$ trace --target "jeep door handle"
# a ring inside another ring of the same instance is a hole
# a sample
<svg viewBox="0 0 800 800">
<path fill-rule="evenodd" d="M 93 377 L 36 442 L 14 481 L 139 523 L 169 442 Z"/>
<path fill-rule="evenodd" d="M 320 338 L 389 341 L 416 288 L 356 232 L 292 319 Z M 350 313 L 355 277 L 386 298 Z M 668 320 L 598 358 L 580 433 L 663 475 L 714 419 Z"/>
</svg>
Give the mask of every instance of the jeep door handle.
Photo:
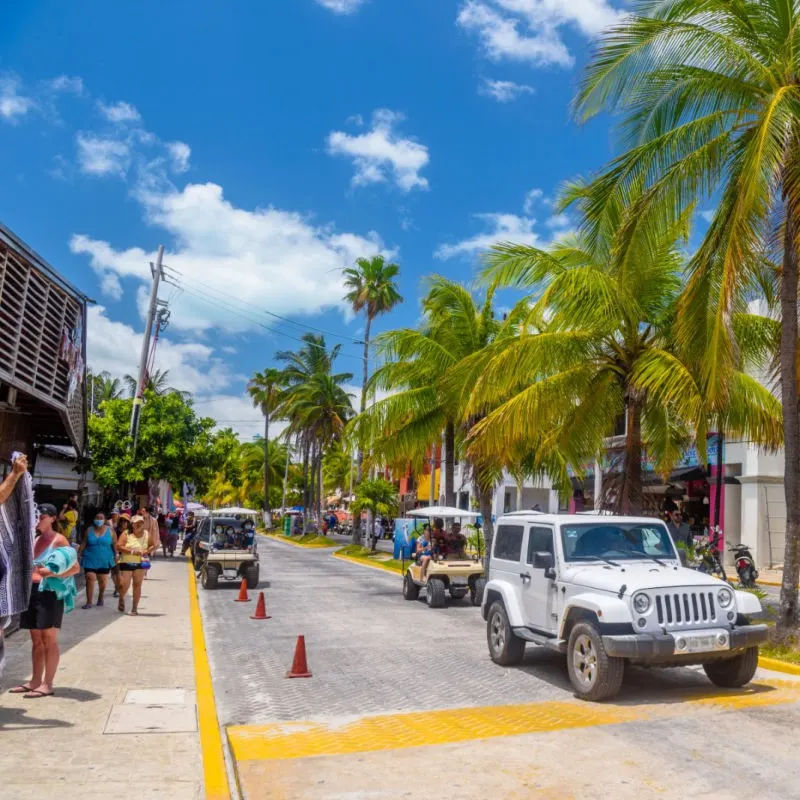
<svg viewBox="0 0 800 800">
<path fill-rule="evenodd" d="M 531 574 L 529 573 L 520 573 L 519 576 L 523 581 L 530 580 L 531 578 Z"/>
</svg>

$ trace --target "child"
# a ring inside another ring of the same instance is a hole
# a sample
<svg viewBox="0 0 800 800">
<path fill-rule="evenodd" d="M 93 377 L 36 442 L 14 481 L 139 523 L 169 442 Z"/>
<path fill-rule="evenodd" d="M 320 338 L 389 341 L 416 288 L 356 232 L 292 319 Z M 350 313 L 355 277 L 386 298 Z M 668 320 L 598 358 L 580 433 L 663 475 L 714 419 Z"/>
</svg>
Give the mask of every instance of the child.
<svg viewBox="0 0 800 800">
<path fill-rule="evenodd" d="M 426 524 L 421 535 L 416 544 L 416 550 L 419 562 L 421 566 L 420 576 L 420 580 L 425 580 L 427 568 L 432 556 L 430 526 Z"/>
</svg>

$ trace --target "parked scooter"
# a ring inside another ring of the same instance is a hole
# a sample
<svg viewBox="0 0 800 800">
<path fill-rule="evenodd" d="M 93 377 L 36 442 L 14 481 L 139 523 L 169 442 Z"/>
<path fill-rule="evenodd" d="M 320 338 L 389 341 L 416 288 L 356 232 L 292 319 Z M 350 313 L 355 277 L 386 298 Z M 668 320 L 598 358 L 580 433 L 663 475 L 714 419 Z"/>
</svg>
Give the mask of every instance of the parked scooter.
<svg viewBox="0 0 800 800">
<path fill-rule="evenodd" d="M 731 546 L 730 551 L 734 553 L 735 564 L 740 583 L 743 588 L 755 588 L 757 579 L 759 574 L 755 567 L 753 558 L 748 545 L 740 544 Z"/>
<path fill-rule="evenodd" d="M 707 540 L 696 548 L 696 556 L 699 560 L 697 570 L 710 575 L 715 575 L 719 577 L 724 581 L 728 580 L 722 562 L 719 546 L 721 535 L 721 531 L 718 526 L 712 529 Z"/>
</svg>

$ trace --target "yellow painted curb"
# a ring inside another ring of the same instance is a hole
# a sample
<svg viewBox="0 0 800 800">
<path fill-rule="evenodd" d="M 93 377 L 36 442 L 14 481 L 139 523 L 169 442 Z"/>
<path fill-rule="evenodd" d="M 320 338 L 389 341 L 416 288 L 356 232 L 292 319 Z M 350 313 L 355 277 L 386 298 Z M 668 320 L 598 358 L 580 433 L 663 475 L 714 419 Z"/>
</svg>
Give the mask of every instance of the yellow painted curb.
<svg viewBox="0 0 800 800">
<path fill-rule="evenodd" d="M 778 588 L 782 587 L 782 582 L 767 581 L 758 579 L 756 586 L 763 585 L 774 587 L 778 587 Z M 800 585 L 797 587 L 800 588 Z"/>
<path fill-rule="evenodd" d="M 222 740 L 218 720 L 211 676 L 198 600 L 196 578 L 191 562 L 188 562 L 190 612 L 194 661 L 198 719 L 203 765 L 205 794 L 206 800 L 230 800 L 231 796 L 228 783 Z"/>
<path fill-rule="evenodd" d="M 800 665 L 776 659 L 769 658 L 759 655 L 759 659 L 758 664 L 761 668 L 783 673 L 800 676 Z"/>
<path fill-rule="evenodd" d="M 332 553 L 332 557 L 352 563 L 370 568 L 378 569 L 385 572 L 389 572 L 402 577 L 402 573 L 393 567 L 382 565 L 378 562 L 372 563 L 356 558 L 334 552 Z"/>
<path fill-rule="evenodd" d="M 308 549 L 327 549 L 339 546 L 339 543 L 327 544 L 306 544 L 290 540 L 274 534 L 262 534 L 267 538 L 299 548 Z"/>
</svg>

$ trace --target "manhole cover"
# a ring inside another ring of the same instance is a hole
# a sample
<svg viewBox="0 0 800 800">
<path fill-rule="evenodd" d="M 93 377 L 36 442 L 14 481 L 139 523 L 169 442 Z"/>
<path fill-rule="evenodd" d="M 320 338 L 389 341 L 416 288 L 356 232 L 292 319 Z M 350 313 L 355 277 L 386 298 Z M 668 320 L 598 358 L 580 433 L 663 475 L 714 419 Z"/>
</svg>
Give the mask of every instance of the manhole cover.
<svg viewBox="0 0 800 800">
<path fill-rule="evenodd" d="M 189 703 L 194 703 L 194 697 L 188 697 L 189 693 L 184 689 L 176 688 L 166 688 L 162 689 L 144 689 L 128 690 L 125 695 L 124 704 L 152 705 L 183 705 Z"/>
<path fill-rule="evenodd" d="M 196 709 L 194 705 L 173 705 L 163 704 L 145 705 L 133 703 L 112 706 L 103 734 L 171 733 L 192 732 L 197 730 Z"/>
</svg>

